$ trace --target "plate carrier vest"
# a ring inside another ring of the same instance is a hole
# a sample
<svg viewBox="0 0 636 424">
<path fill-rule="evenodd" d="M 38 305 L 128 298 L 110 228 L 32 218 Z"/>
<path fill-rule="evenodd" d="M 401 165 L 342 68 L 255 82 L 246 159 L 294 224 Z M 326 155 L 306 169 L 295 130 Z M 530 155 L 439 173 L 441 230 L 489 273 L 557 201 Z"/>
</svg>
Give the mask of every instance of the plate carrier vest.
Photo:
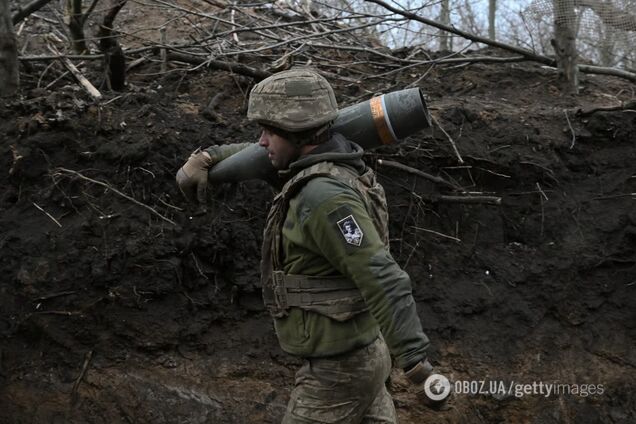
<svg viewBox="0 0 636 424">
<path fill-rule="evenodd" d="M 309 180 L 319 177 L 333 178 L 347 185 L 359 194 L 387 250 L 389 246 L 387 205 L 384 190 L 377 182 L 374 171 L 369 167 L 360 175 L 350 167 L 329 162 L 319 162 L 302 170 L 285 183 L 281 191 L 274 199 L 265 225 L 261 265 L 261 281 L 265 305 L 274 317 L 286 317 L 289 307 L 297 307 L 304 310 L 314 311 L 338 321 L 345 321 L 367 309 L 365 302 L 355 284 L 344 276 L 314 276 L 285 274 L 283 270 L 282 231 L 289 207 L 289 202 Z"/>
</svg>

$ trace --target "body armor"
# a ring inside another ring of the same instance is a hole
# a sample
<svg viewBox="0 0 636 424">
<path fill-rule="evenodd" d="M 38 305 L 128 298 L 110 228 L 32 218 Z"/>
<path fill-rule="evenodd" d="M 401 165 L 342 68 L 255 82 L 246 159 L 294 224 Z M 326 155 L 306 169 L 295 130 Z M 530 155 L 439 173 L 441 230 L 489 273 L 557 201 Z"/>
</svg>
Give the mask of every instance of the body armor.
<svg viewBox="0 0 636 424">
<path fill-rule="evenodd" d="M 286 218 L 290 199 L 312 178 L 321 177 L 333 178 L 349 186 L 359 194 L 388 251 L 388 214 L 384 190 L 376 181 L 374 172 L 368 167 L 361 176 L 348 167 L 330 162 L 320 162 L 302 170 L 288 181 L 274 200 L 265 228 L 261 267 L 261 274 L 264 303 L 274 317 L 285 316 L 288 308 L 293 307 L 314 311 L 339 321 L 344 321 L 361 312 L 366 310 L 366 305 L 358 289 L 354 283 L 342 276 L 310 276 L 285 274 L 283 270 L 284 260 L 281 241 L 282 228 Z"/>
</svg>

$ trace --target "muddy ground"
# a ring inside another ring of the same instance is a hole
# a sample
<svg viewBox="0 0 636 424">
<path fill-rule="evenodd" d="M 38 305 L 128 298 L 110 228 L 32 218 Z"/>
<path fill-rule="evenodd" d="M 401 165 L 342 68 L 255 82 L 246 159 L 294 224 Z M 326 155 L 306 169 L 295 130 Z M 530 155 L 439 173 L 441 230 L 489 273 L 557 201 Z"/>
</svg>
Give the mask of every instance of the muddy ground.
<svg viewBox="0 0 636 424">
<path fill-rule="evenodd" d="M 130 75 L 126 92 L 109 94 L 99 107 L 72 81 L 44 91 L 25 81 L 20 99 L 0 101 L 0 423 L 225 423 L 280 422 L 299 360 L 282 353 L 268 316 L 261 304 L 257 277 L 261 232 L 273 191 L 261 181 L 215 186 L 206 210 L 187 204 L 176 189 L 173 175 L 191 151 L 201 145 L 256 141 L 258 129 L 245 120 L 244 96 L 254 81 L 209 69 L 153 77 L 140 71 Z M 636 329 L 636 112 L 619 110 L 577 115 L 577 110 L 619 105 L 635 98 L 634 85 L 611 77 L 583 76 L 581 95 L 565 95 L 554 71 L 530 63 L 475 65 L 437 68 L 418 84 L 427 95 L 432 113 L 456 144 L 464 163 L 459 162 L 446 136 L 439 129 L 415 135 L 399 145 L 380 149 L 365 155 L 387 190 L 390 205 L 392 252 L 412 277 L 420 318 L 432 342 L 431 361 L 457 380 L 500 382 L 514 388 L 535 382 L 594 386 L 596 393 L 581 392 L 516 395 L 512 393 L 457 395 L 449 412 L 432 412 L 417 404 L 401 373 L 395 370 L 390 385 L 402 423 L 442 422 L 625 423 L 636 422 Z M 439 194 L 457 194 L 403 171 L 376 164 L 379 158 L 396 161 L 457 183 L 469 191 L 502 198 L 502 205 L 439 202 Z M 391 81 L 378 79 L 355 84 L 334 80 L 341 106 L 369 98 L 369 93 L 403 88 L 417 76 L 404 72 Z M 222 120 L 206 119 L 200 112 L 219 91 L 227 93 L 216 109 Z"/>
</svg>

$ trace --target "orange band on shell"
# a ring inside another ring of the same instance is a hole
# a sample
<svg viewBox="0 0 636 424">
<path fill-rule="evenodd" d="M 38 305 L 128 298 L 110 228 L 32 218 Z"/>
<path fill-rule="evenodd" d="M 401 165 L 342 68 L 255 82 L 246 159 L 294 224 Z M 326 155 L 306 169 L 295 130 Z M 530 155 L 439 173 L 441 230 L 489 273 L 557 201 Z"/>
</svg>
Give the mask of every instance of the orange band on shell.
<svg viewBox="0 0 636 424">
<path fill-rule="evenodd" d="M 382 97 L 373 97 L 370 101 L 371 114 L 378 134 L 381 141 L 385 145 L 394 143 L 394 139 L 388 126 L 386 121 L 385 112 L 382 105 Z"/>
</svg>

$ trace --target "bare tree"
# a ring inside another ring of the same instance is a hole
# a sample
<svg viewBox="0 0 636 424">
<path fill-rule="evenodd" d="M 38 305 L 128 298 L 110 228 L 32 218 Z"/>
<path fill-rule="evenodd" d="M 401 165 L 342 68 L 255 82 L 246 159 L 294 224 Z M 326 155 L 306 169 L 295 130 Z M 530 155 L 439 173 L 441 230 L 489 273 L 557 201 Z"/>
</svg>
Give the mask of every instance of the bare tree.
<svg viewBox="0 0 636 424">
<path fill-rule="evenodd" d="M 71 41 L 73 49 L 76 53 L 81 54 L 88 51 L 86 40 L 84 33 L 84 26 L 90 14 L 97 4 L 99 0 L 93 0 L 91 4 L 85 13 L 83 11 L 83 4 L 82 0 L 66 0 L 66 22 L 68 26 L 71 37 Z"/>
<path fill-rule="evenodd" d="M 470 32 L 477 35 L 482 35 L 486 34 L 486 30 L 483 26 L 479 24 L 476 13 L 470 0 L 465 0 L 462 2 L 457 4 L 456 11 L 460 18 L 459 22 L 461 27 L 466 29 Z"/>
<path fill-rule="evenodd" d="M 496 38 L 496 16 L 497 4 L 497 0 L 489 0 L 488 19 L 488 35 L 490 39 L 495 40 Z"/>
<path fill-rule="evenodd" d="M 608 28 L 600 21 L 597 25 L 598 29 L 597 30 L 600 37 L 600 40 L 598 45 L 599 61 L 602 66 L 614 66 L 614 59 L 616 56 L 615 47 L 616 41 L 615 32 L 612 28 Z"/>
<path fill-rule="evenodd" d="M 576 34 L 574 28 L 575 13 L 574 12 L 574 0 L 554 0 L 554 19 L 555 35 L 552 43 L 556 53 L 558 66 L 564 78 L 567 90 L 573 93 L 578 93 L 578 76 L 577 63 Z"/>
<path fill-rule="evenodd" d="M 450 0 L 442 0 L 440 6 L 440 22 L 445 25 L 450 26 Z M 451 34 L 445 31 L 441 31 L 440 38 L 439 46 L 440 50 L 444 51 L 448 51 L 452 49 L 451 42 Z"/>
<path fill-rule="evenodd" d="M 119 91 L 125 89 L 125 72 L 126 70 L 125 57 L 118 41 L 118 35 L 114 33 L 113 28 L 114 21 L 117 15 L 127 2 L 127 0 L 117 0 L 113 6 L 106 14 L 98 32 L 99 43 L 100 49 L 104 55 L 104 68 L 106 85 L 113 90 Z"/>
<path fill-rule="evenodd" d="M 0 97 L 12 95 L 19 89 L 19 77 L 18 62 L 17 45 L 9 5 L 9 0 L 0 0 Z"/>
</svg>

